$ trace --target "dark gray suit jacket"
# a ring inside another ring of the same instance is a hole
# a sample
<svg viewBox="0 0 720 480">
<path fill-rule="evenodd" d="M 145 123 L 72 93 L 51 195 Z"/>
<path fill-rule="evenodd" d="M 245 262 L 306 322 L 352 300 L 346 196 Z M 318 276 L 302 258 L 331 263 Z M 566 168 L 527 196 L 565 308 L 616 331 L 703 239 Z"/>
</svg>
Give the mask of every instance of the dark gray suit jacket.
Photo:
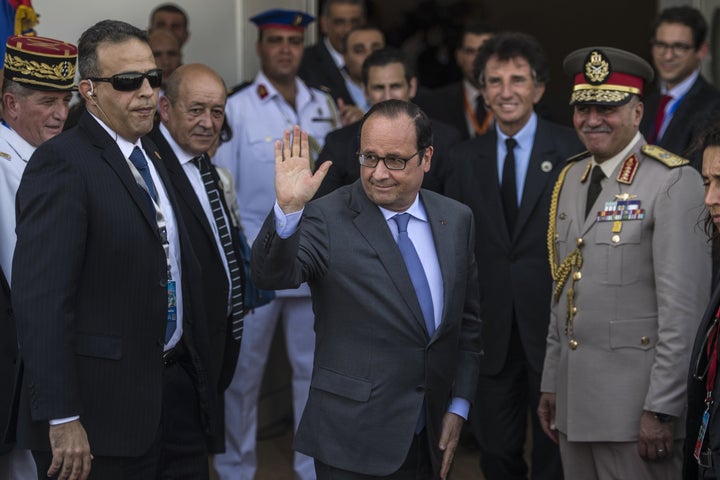
<svg viewBox="0 0 720 480">
<path fill-rule="evenodd" d="M 331 95 L 333 99 L 336 103 L 338 98 L 342 98 L 346 105 L 354 105 L 355 103 L 347 88 L 344 78 L 326 47 L 323 38 L 314 45 L 305 48 L 298 75 L 308 86 L 319 89 Z"/>
<path fill-rule="evenodd" d="M 254 244 L 252 260 L 253 278 L 261 288 L 294 288 L 306 280 L 310 285 L 315 316 L 316 346 L 310 394 L 295 439 L 295 449 L 335 467 L 369 475 L 387 475 L 397 470 L 405 460 L 424 399 L 433 467 L 438 473 L 442 456 L 437 446 L 443 417 L 451 397 L 474 398 L 481 346 L 472 214 L 467 207 L 433 192 L 421 190 L 420 197 L 428 214 L 444 284 L 444 309 L 442 321 L 433 336 L 429 338 L 412 284 L 399 250 L 380 210 L 368 199 L 359 181 L 306 205 L 298 232 L 283 241 L 275 232 L 273 213 L 269 215 Z"/>
<path fill-rule="evenodd" d="M 481 303 L 483 315 L 483 336 L 493 340 L 486 343 L 480 370 L 484 375 L 494 375 L 501 371 L 508 353 L 513 315 L 516 320 L 520 336 L 528 362 L 537 373 L 541 374 L 545 351 L 545 341 L 550 314 L 551 278 L 548 259 L 547 234 L 550 198 L 555 181 L 567 158 L 582 151 L 582 145 L 573 130 L 539 118 L 514 232 L 511 238 L 506 227 L 498 179 L 497 156 L 497 134 L 494 127 L 484 135 L 458 145 L 449 153 L 449 165 L 445 194 L 468 205 L 473 210 L 476 228 L 476 259 L 480 272 Z"/>
</svg>

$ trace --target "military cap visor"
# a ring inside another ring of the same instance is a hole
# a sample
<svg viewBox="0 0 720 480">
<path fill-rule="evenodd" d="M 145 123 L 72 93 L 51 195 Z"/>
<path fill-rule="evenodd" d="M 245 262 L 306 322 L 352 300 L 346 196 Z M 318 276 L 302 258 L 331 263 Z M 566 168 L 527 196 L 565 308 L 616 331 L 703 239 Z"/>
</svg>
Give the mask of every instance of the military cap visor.
<svg viewBox="0 0 720 480">
<path fill-rule="evenodd" d="M 624 105 L 635 95 L 642 96 L 644 84 L 652 81 L 654 74 L 652 67 L 641 57 L 626 51 L 610 47 L 589 47 L 574 51 L 567 56 L 563 63 L 564 71 L 575 79 L 570 104 Z"/>
<path fill-rule="evenodd" d="M 251 17 L 250 21 L 254 23 L 259 29 L 278 28 L 300 31 L 304 31 L 309 24 L 314 21 L 314 17 L 304 12 L 294 10 L 276 9 L 271 9 Z"/>
<path fill-rule="evenodd" d="M 74 82 L 76 69 L 77 51 L 75 45 L 57 40 L 43 37 L 17 36 L 8 37 L 4 62 L 4 78 L 18 83 L 30 89 L 49 91 L 71 91 L 76 88 Z"/>
</svg>

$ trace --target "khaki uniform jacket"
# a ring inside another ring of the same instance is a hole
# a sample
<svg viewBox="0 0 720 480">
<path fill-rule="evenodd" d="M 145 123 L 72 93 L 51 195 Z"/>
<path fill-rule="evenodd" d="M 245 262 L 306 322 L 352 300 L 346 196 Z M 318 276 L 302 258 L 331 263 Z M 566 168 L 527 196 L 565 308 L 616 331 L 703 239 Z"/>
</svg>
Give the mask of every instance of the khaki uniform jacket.
<svg viewBox="0 0 720 480">
<path fill-rule="evenodd" d="M 564 179 L 556 213 L 550 220 L 557 225 L 555 244 L 560 262 L 573 251 L 582 238 L 582 266 L 572 271 L 556 302 L 553 298 L 541 390 L 557 393 L 556 423 L 559 431 L 567 435 L 569 441 L 635 441 L 643 409 L 682 417 L 686 404 L 687 367 L 697 326 L 709 296 L 710 276 L 709 247 L 702 230 L 704 210 L 702 181 L 697 172 L 688 165 L 672 168 L 642 152 L 645 141 L 639 138 L 628 156 L 637 159 L 636 172 L 622 171 L 629 161 L 623 160 L 606 182 L 587 219 L 584 211 L 591 176 L 586 171 L 591 158 L 587 157 L 573 163 Z M 613 232 L 614 221 L 597 221 L 598 212 L 623 193 L 640 202 L 645 218 L 621 221 L 621 230 Z M 575 313 L 572 332 L 565 332 L 568 307 L 568 290 L 573 287 Z M 683 438 L 683 422 L 676 422 L 675 437 Z M 617 180 L 623 172 L 626 183 Z"/>
</svg>

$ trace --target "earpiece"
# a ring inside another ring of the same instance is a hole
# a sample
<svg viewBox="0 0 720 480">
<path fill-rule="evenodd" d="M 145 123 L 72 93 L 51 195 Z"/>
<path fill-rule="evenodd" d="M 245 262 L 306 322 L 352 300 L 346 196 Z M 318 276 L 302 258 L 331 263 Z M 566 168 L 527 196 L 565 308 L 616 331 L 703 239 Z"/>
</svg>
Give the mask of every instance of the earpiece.
<svg viewBox="0 0 720 480">
<path fill-rule="evenodd" d="M 90 90 L 87 95 L 89 96 L 87 97 L 93 97 L 95 96 L 94 91 L 94 85 L 92 81 L 93 80 L 88 80 L 88 81 L 90 85 Z"/>
</svg>

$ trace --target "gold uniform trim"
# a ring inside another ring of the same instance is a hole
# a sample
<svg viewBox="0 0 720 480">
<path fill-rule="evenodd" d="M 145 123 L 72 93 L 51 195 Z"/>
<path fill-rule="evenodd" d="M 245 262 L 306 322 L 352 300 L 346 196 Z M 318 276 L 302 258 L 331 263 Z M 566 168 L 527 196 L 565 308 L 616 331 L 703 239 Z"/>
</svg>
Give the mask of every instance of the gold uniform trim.
<svg viewBox="0 0 720 480">
<path fill-rule="evenodd" d="M 579 84 L 574 86 L 573 91 L 590 90 L 616 91 L 621 92 L 625 92 L 639 95 L 641 92 L 639 88 L 620 85 L 605 84 L 603 85 Z"/>
<path fill-rule="evenodd" d="M 679 156 L 660 147 L 659 146 L 646 144 L 641 149 L 643 153 L 652 158 L 659 161 L 663 164 L 670 168 L 674 168 L 689 164 L 688 160 Z"/>
<path fill-rule="evenodd" d="M 567 307 L 565 327 L 565 334 L 572 337 L 574 330 L 574 317 L 577 310 L 574 306 L 574 285 L 580 278 L 579 271 L 583 263 L 581 249 L 583 245 L 583 241 L 578 241 L 576 249 L 560 262 L 558 256 L 556 241 L 558 216 L 557 212 L 560 193 L 568 171 L 575 163 L 568 163 L 560 173 L 553 189 L 550 206 L 549 224 L 547 236 L 547 243 L 551 273 L 554 283 L 553 301 L 557 302 L 572 273 L 572 280 L 567 292 Z"/>
<path fill-rule="evenodd" d="M 631 94 L 627 92 L 611 91 L 607 91 L 592 89 L 594 90 L 582 90 L 571 93 L 571 103 L 601 102 L 614 103 L 619 103 L 627 99 Z"/>
<path fill-rule="evenodd" d="M 72 81 L 75 76 L 76 67 L 73 61 L 68 60 L 55 65 L 34 61 L 28 61 L 16 56 L 7 54 L 5 60 L 5 69 L 14 71 L 24 75 L 30 75 L 40 79 L 55 80 Z M 30 81 L 23 78 L 21 81 Z M 42 82 L 37 83 L 42 84 Z"/>
</svg>

